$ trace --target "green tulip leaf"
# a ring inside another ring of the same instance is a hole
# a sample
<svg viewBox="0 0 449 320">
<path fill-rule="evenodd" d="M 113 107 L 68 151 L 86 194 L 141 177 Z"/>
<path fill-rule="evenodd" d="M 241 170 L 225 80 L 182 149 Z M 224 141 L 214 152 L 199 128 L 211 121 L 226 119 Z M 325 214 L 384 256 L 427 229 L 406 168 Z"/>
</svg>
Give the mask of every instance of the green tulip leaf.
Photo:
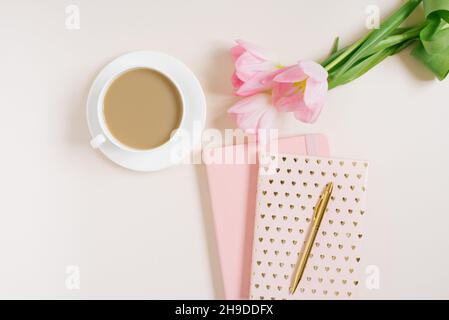
<svg viewBox="0 0 449 320">
<path fill-rule="evenodd" d="M 389 36 L 395 33 L 395 31 L 410 15 L 423 0 L 409 0 L 399 9 L 389 17 L 385 21 L 381 23 L 380 28 L 373 31 L 368 35 L 362 44 L 358 47 L 356 49 L 349 58 L 339 69 L 335 77 L 337 78 L 352 67 L 359 60 L 363 57 L 368 50 L 370 50 L 380 42 Z"/>
<path fill-rule="evenodd" d="M 441 80 L 445 79 L 449 72 L 449 0 L 424 0 L 424 9 L 427 21 L 427 25 L 423 29 L 420 34 L 420 44 L 412 51 L 412 55 L 422 63 L 436 75 Z"/>
<path fill-rule="evenodd" d="M 412 55 L 428 68 L 438 79 L 442 80 L 446 78 L 449 72 L 449 0 L 409 0 L 395 12 L 381 23 L 380 28 L 371 32 L 351 45 L 338 50 L 338 42 L 336 41 L 328 58 L 320 64 L 329 72 L 328 80 L 330 89 L 349 82 L 361 76 L 386 58 L 397 53 L 406 47 L 418 43 L 412 51 Z M 409 27 L 400 27 L 403 23 L 422 1 L 425 15 L 422 22 L 415 26 Z"/>
</svg>

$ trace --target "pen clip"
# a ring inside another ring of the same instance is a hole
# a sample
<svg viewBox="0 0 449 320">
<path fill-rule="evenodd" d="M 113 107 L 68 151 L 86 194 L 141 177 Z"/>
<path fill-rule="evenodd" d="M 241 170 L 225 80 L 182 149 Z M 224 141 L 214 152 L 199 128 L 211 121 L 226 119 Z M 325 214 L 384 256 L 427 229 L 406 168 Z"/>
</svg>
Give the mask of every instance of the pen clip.
<svg viewBox="0 0 449 320">
<path fill-rule="evenodd" d="M 320 212 L 321 210 L 325 210 L 327 209 L 322 207 L 325 206 L 327 206 L 328 201 L 333 189 L 333 184 L 332 182 L 328 182 L 330 183 L 326 184 L 325 188 L 320 196 L 318 201 L 315 207 L 314 212 L 313 219 L 315 220 Z M 323 203 L 326 202 L 326 204 Z"/>
<path fill-rule="evenodd" d="M 317 216 L 319 212 L 320 207 L 321 207 L 324 200 L 324 199 L 323 195 L 320 195 L 319 199 L 314 209 L 313 220 L 316 220 Z"/>
</svg>

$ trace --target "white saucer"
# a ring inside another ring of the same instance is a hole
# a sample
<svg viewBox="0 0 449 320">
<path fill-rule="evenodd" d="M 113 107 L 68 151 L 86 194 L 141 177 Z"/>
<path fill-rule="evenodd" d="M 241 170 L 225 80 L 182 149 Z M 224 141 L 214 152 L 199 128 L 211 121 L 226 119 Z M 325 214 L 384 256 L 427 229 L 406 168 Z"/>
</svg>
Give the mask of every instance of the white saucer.
<svg viewBox="0 0 449 320">
<path fill-rule="evenodd" d="M 90 133 L 93 138 L 102 133 L 98 111 L 98 106 L 102 93 L 111 81 L 118 75 L 127 70 L 141 67 L 155 69 L 165 74 L 175 82 L 182 95 L 184 108 L 183 113 L 183 118 L 179 127 L 180 131 L 189 136 L 190 140 L 188 148 L 182 148 L 175 161 L 172 154 L 173 149 L 179 141 L 172 139 L 166 143 L 152 150 L 135 152 L 122 149 L 107 139 L 99 148 L 109 159 L 119 165 L 132 170 L 141 171 L 156 171 L 170 166 L 180 162 L 200 143 L 201 133 L 204 128 L 206 115 L 206 100 L 199 81 L 188 67 L 173 57 L 157 52 L 150 52 L 142 51 L 129 53 L 118 57 L 102 69 L 93 83 L 88 96 L 87 105 L 87 120 Z"/>
</svg>

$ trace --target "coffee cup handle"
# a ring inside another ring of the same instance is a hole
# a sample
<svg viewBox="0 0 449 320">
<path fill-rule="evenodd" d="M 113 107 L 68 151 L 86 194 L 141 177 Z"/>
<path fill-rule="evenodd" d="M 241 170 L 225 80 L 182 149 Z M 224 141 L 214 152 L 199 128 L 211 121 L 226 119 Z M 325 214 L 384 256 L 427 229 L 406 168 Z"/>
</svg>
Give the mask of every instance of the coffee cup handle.
<svg viewBox="0 0 449 320">
<path fill-rule="evenodd" d="M 105 136 L 103 134 L 99 134 L 90 141 L 91 146 L 95 149 L 99 148 L 106 140 Z"/>
</svg>

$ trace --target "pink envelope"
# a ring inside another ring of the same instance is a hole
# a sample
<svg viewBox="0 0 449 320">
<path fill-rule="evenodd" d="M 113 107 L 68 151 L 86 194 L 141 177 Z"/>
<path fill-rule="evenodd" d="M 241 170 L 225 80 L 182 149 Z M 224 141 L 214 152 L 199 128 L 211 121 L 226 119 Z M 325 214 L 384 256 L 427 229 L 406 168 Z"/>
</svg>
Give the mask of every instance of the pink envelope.
<svg viewBox="0 0 449 320">
<path fill-rule="evenodd" d="M 249 299 L 249 292 L 251 265 L 251 258 L 256 199 L 258 168 L 258 164 L 208 164 L 207 169 L 208 181 L 214 218 L 218 249 L 226 299 Z M 324 156 L 329 156 L 329 148 L 326 136 L 317 134 L 278 139 L 278 149 L 280 153 L 290 154 Z M 247 144 L 221 147 L 223 154 L 229 151 L 234 154 L 241 152 L 246 153 L 248 149 Z"/>
</svg>

